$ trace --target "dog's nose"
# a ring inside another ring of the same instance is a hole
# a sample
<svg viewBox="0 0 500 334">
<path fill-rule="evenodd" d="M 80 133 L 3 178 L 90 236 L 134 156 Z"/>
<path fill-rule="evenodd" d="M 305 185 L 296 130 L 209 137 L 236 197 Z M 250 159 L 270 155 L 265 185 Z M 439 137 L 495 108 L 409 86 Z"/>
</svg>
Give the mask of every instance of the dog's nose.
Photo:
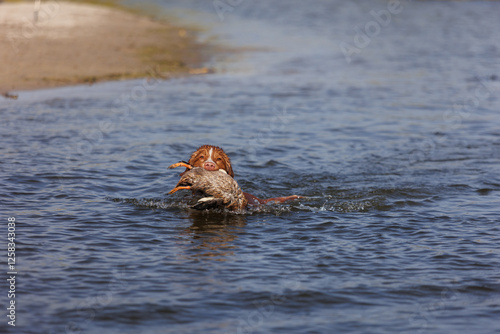
<svg viewBox="0 0 500 334">
<path fill-rule="evenodd" d="M 213 162 L 207 162 L 209 161 L 205 162 L 203 168 L 204 166 L 204 169 L 208 170 L 215 171 L 216 169 L 217 168 L 215 163 Z"/>
</svg>

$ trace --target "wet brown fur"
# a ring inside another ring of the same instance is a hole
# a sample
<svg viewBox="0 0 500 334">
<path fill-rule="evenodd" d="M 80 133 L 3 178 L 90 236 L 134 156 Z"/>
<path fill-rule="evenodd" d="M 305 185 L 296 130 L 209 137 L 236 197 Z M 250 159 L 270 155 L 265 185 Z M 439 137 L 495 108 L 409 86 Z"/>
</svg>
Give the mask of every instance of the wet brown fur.
<svg viewBox="0 0 500 334">
<path fill-rule="evenodd" d="M 227 155 L 222 148 L 216 146 L 210 145 L 203 145 L 196 150 L 191 156 L 188 162 L 191 166 L 196 167 L 203 167 L 204 162 L 209 159 L 209 152 L 212 147 L 213 151 L 213 159 L 215 163 L 219 170 L 221 169 L 226 171 L 230 176 L 234 178 L 234 173 L 232 168 L 230 159 Z"/>
</svg>

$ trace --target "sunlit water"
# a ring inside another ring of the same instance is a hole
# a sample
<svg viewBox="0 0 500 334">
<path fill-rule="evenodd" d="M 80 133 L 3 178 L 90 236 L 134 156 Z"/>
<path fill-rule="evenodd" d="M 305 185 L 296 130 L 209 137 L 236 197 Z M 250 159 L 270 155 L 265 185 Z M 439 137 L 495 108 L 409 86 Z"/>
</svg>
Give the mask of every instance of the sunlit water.
<svg viewBox="0 0 500 334">
<path fill-rule="evenodd" d="M 397 13 L 377 19 L 369 11 L 389 10 L 385 1 L 220 1 L 231 7 L 218 16 L 212 1 L 156 1 L 166 12 L 206 27 L 201 38 L 217 38 L 220 43 L 255 50 L 212 61 L 219 74 L 163 81 L 137 80 L 21 93 L 18 101 L 1 100 L 0 193 L 3 233 L 1 247 L 6 250 L 7 217 L 17 218 L 17 327 L 7 326 L 7 284 L 2 285 L 2 329 L 25 333 L 487 333 L 500 332 L 500 62 L 500 2 L 403 2 Z M 187 191 L 170 196 L 166 193 L 176 184 L 180 170 L 167 170 L 167 166 L 185 158 L 202 143 L 222 146 L 232 159 L 237 180 L 244 190 L 261 197 L 300 194 L 302 200 L 257 209 L 243 215 L 197 212 L 186 207 Z M 368 26 L 370 37 L 356 36 Z M 340 45 L 356 48 L 344 54 Z"/>
</svg>

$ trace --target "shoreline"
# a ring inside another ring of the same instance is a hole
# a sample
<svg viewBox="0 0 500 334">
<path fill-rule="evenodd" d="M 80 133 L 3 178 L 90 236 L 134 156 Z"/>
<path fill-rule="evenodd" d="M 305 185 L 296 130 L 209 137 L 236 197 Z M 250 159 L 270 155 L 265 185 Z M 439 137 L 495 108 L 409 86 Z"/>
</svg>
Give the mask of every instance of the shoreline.
<svg viewBox="0 0 500 334">
<path fill-rule="evenodd" d="M 209 73 L 213 70 L 201 66 L 207 59 L 208 46 L 197 41 L 195 32 L 122 9 L 116 6 L 89 4 L 84 2 L 42 1 L 40 7 L 36 8 L 33 2 L 0 2 L 0 44 L 5 46 L 0 51 L 0 94 L 6 98 L 17 98 L 13 92 L 82 84 L 92 84 L 97 82 L 152 77 L 168 79 L 173 76 Z"/>
</svg>

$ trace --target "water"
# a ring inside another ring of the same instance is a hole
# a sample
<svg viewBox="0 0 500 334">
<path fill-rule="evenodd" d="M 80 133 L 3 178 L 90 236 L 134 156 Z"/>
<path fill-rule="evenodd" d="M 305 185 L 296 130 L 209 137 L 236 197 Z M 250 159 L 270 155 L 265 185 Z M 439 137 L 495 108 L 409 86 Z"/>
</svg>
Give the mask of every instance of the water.
<svg viewBox="0 0 500 334">
<path fill-rule="evenodd" d="M 219 42 L 254 50 L 211 63 L 220 70 L 218 74 L 165 81 L 129 81 L 21 93 L 19 101 L 0 100 L 2 146 L 0 172 L 3 231 L 1 249 L 6 249 L 7 217 L 16 217 L 17 277 L 17 328 L 6 325 L 7 284 L 2 292 L 2 329 L 20 333 L 500 333 L 500 218 L 500 129 L 499 2 L 402 2 L 404 8 L 377 29 L 370 11 L 388 10 L 385 2 L 312 1 L 251 1 L 233 2 L 233 10 L 225 13 L 222 22 L 209 1 L 156 1 L 166 12 L 207 27 L 201 38 L 217 37 Z M 167 166 L 185 158 L 201 144 L 221 145 L 232 159 L 237 180 L 244 190 L 260 197 L 300 194 L 308 198 L 239 215 L 195 212 L 185 207 L 185 193 L 166 195 L 178 180 L 178 171 L 167 170 Z M 348 60 L 339 47 L 342 41 L 355 47 L 356 26 L 364 30 L 367 25 L 372 29 L 370 41 Z"/>
</svg>

